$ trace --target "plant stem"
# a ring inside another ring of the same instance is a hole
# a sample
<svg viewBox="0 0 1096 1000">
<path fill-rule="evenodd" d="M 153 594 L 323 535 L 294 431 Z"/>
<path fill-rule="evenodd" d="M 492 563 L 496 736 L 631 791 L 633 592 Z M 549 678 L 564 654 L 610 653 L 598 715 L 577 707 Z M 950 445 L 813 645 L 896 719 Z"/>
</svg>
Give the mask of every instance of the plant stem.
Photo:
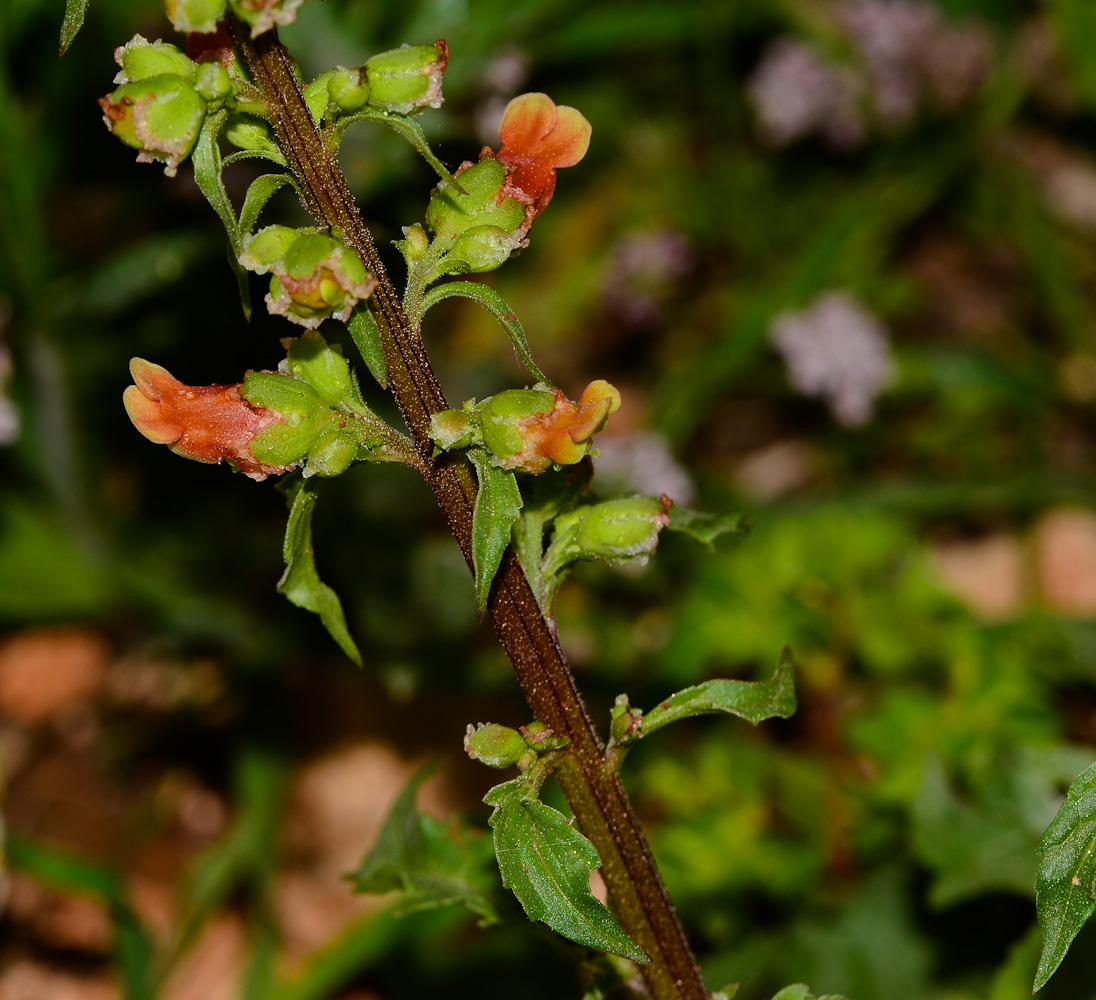
<svg viewBox="0 0 1096 1000">
<path fill-rule="evenodd" d="M 553 623 L 545 618 L 512 549 L 508 548 L 491 594 L 489 613 L 535 717 L 571 741 L 556 776 L 583 831 L 598 849 L 608 890 L 622 926 L 653 959 L 642 971 L 652 997 L 658 1000 L 707 1000 L 708 992 L 632 807 L 589 717 L 558 642 Z M 392 390 L 418 450 L 425 475 L 470 566 L 472 515 L 477 488 L 468 463 L 431 459 L 430 415 L 449 407 L 413 323 L 409 321 L 343 175 L 306 107 L 288 55 L 273 30 L 251 40 L 245 26 L 233 21 L 232 32 L 255 81 L 268 103 L 272 120 L 308 211 L 356 251 L 379 284 L 371 300 L 381 334 Z"/>
</svg>

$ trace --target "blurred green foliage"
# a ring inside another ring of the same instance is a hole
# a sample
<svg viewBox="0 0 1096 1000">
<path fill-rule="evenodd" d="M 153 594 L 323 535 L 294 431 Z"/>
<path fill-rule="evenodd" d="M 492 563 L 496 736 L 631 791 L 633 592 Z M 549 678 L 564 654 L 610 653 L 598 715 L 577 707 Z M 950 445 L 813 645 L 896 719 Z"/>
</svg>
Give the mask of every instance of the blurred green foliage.
<svg viewBox="0 0 1096 1000">
<path fill-rule="evenodd" d="M 1048 512 L 1096 506 L 1096 67 L 1085 0 L 941 2 L 937 17 L 978 32 L 985 71 L 952 103 L 926 90 L 903 121 L 865 110 L 859 140 L 835 145 L 816 131 L 781 145 L 766 139 L 752 89 L 776 39 L 796 40 L 871 88 L 871 68 L 822 0 L 574 3 L 570 0 L 331 0 L 308 4 L 284 37 L 308 76 L 395 46 L 445 37 L 452 51 L 444 109 L 422 121 L 440 157 L 453 167 L 491 139 L 486 123 L 514 91 L 543 90 L 589 117 L 595 140 L 583 165 L 565 173 L 522 258 L 489 279 L 521 317 L 537 362 L 571 393 L 600 376 L 623 388 L 622 427 L 658 435 L 693 478 L 697 508 L 750 511 L 752 534 L 715 552 L 670 535 L 642 574 L 580 566 L 558 597 L 560 632 L 601 722 L 621 690 L 640 708 L 713 676 L 765 677 L 785 643 L 800 663 L 798 715 L 754 729 L 718 718 L 687 722 L 637 747 L 625 768 L 668 882 L 713 986 L 740 980 L 743 999 L 764 998 L 794 980 L 861 1000 L 1014 1000 L 1029 995 L 1041 941 L 1034 925 L 1035 843 L 1096 744 L 1096 606 L 1060 597 L 1047 554 Z M 236 820 L 186 881 L 180 948 L 215 911 L 242 908 L 252 932 L 248 996 L 331 998 L 352 983 L 384 996 L 471 995 L 485 981 L 523 981 L 529 997 L 581 996 L 572 956 L 522 923 L 482 929 L 453 909 L 394 920 L 387 910 L 363 916 L 278 986 L 268 883 L 279 859 L 284 771 L 338 740 L 375 733 L 408 753 L 457 750 L 467 721 L 529 721 L 489 629 L 476 626 L 471 581 L 422 484 L 402 468 L 359 468 L 325 486 L 313 532 L 319 572 L 338 591 L 367 666 L 354 675 L 315 620 L 278 599 L 284 498 L 225 469 L 190 465 L 137 437 L 119 405 L 130 356 L 150 357 L 188 383 L 237 382 L 246 368 L 275 368 L 286 329 L 263 314 L 244 323 L 218 225 L 183 168 L 173 183 L 109 137 L 94 102 L 111 87 L 111 50 L 137 31 L 160 38 L 167 23 L 150 0 L 98 0 L 64 61 L 56 60 L 60 2 L 9 0 L 0 8 L 0 348 L 10 348 L 20 434 L 0 449 L 0 629 L 82 621 L 106 632 L 121 652 L 162 649 L 186 667 L 212 659 L 225 686 L 215 705 L 161 716 L 106 717 L 109 768 L 120 777 L 186 766 L 229 797 Z M 888 326 L 895 373 L 868 423 L 849 427 L 795 389 L 769 335 L 776 318 L 842 289 Z M 433 176 L 414 151 L 383 130 L 361 126 L 347 135 L 341 159 L 382 247 L 423 217 Z M 432 310 L 423 332 L 452 402 L 526 379 L 492 315 L 451 301 Z M 35 877 L 101 896 L 124 917 L 114 953 L 136 998 L 155 980 L 122 888 L 101 866 L 126 867 L 124 851 L 82 870 L 21 830 L 9 863 Z M 1041 997 L 1096 996 L 1091 931 L 1085 931 Z M 967 603 L 940 553 L 971 553 L 996 540 L 1012 555 L 982 571 Z M 273 199 L 289 223 L 305 221 L 287 191 Z M 1013 586 L 1003 601 L 978 602 L 992 588 Z"/>
</svg>

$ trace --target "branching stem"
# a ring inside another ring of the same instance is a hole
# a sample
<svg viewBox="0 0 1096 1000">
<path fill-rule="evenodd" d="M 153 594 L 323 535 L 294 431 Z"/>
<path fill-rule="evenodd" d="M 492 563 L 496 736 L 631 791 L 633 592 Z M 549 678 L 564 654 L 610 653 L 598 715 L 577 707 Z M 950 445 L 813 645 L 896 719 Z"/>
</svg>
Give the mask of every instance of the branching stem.
<svg viewBox="0 0 1096 1000">
<path fill-rule="evenodd" d="M 653 959 L 642 970 L 651 996 L 657 1000 L 707 1000 L 709 995 L 632 807 L 590 719 L 556 637 L 554 626 L 543 614 L 514 553 L 508 549 L 488 603 L 491 620 L 514 667 L 534 717 L 569 739 L 569 751 L 555 772 L 584 834 L 593 842 L 602 861 L 604 877 L 621 925 Z M 306 106 L 288 55 L 273 30 L 251 40 L 245 25 L 233 23 L 233 35 L 255 81 L 267 101 L 277 134 L 308 211 L 355 250 L 379 283 L 371 301 L 381 333 L 391 388 L 414 441 L 426 477 L 470 566 L 472 515 L 477 487 L 468 464 L 431 460 L 430 415 L 449 407 L 414 324 L 409 321 L 343 175 Z"/>
</svg>

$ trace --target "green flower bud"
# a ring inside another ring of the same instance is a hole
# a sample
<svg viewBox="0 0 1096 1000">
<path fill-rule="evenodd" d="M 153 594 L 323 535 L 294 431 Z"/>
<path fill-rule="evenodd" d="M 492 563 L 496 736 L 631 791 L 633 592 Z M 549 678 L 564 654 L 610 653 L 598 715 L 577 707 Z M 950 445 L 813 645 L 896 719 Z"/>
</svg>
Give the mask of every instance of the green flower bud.
<svg viewBox="0 0 1096 1000">
<path fill-rule="evenodd" d="M 488 225 L 479 225 L 466 230 L 458 236 L 445 258 L 447 269 L 452 270 L 454 264 L 458 262 L 466 266 L 467 271 L 475 273 L 490 271 L 498 267 L 508 259 L 512 251 L 527 244 L 518 229 L 511 233 L 496 226 Z"/>
<path fill-rule="evenodd" d="M 217 30 L 218 23 L 225 16 L 226 0 L 164 0 L 165 12 L 177 31 L 184 33 L 194 32 L 211 33 Z"/>
<path fill-rule="evenodd" d="M 465 750 L 472 759 L 477 760 L 491 767 L 501 769 L 514 765 L 529 753 L 529 748 L 521 734 L 515 730 L 495 723 L 481 724 L 477 726 L 468 725 L 464 741 Z"/>
<path fill-rule="evenodd" d="M 327 82 L 329 99 L 342 112 L 348 113 L 358 110 L 368 102 L 370 87 L 364 68 L 347 68 L 339 66 L 332 71 Z"/>
<path fill-rule="evenodd" d="M 506 181 L 506 167 L 496 159 L 488 157 L 459 172 L 459 182 L 466 193 L 461 195 L 446 182 L 439 184 L 432 194 L 427 211 L 427 220 L 440 240 L 455 241 L 461 234 L 474 227 L 492 226 L 510 234 L 520 228 L 525 218 L 525 207 L 509 196 L 499 202 L 498 197 Z"/>
<path fill-rule="evenodd" d="M 535 720 L 527 726 L 521 726 L 520 731 L 527 745 L 538 753 L 565 747 L 569 742 L 568 738 L 555 736 L 553 731 L 547 724 Z"/>
<path fill-rule="evenodd" d="M 249 116 L 239 116 L 233 115 L 229 120 L 224 133 L 226 139 L 233 145 L 242 150 L 276 154 L 281 155 L 280 148 L 274 137 L 270 124 L 260 118 Z M 295 234 L 297 231 L 283 227 L 279 227 Z"/>
<path fill-rule="evenodd" d="M 115 78 L 116 85 L 164 75 L 176 75 L 194 83 L 197 65 L 175 46 L 160 40 L 151 43 L 138 33 L 126 45 L 116 48 L 114 54 L 115 60 L 122 68 Z"/>
<path fill-rule="evenodd" d="M 288 349 L 287 365 L 291 374 L 307 383 L 314 392 L 321 397 L 328 406 L 334 408 L 344 403 L 354 409 L 359 407 L 358 395 L 347 360 L 317 333 L 310 331 L 293 340 Z"/>
<path fill-rule="evenodd" d="M 232 93 L 232 84 L 230 76 L 226 68 L 219 62 L 210 61 L 198 64 L 195 76 L 195 87 L 198 92 L 207 102 L 219 104 Z"/>
<path fill-rule="evenodd" d="M 139 150 L 138 162 L 165 162 L 165 175 L 174 176 L 180 162 L 189 155 L 195 144 L 206 114 L 207 104 L 187 79 L 173 73 L 125 83 L 99 102 L 104 112 L 104 121 L 114 134 L 126 144 Z"/>
<path fill-rule="evenodd" d="M 458 448 L 465 448 L 481 440 L 478 424 L 472 420 L 464 410 L 448 409 L 431 415 L 430 436 L 442 451 Z"/>
<path fill-rule="evenodd" d="M 669 522 L 669 501 L 665 498 L 636 497 L 606 501 L 562 515 L 556 521 L 556 535 L 564 539 L 573 531 L 568 544 L 575 549 L 574 558 L 599 558 L 611 562 L 636 561 L 644 563 L 657 546 L 659 533 Z"/>
<path fill-rule="evenodd" d="M 316 475 L 328 477 L 340 474 L 350 466 L 358 455 L 358 443 L 352 434 L 344 430 L 329 430 L 320 435 L 315 441 L 308 452 L 307 463 L 303 471 L 305 477 Z"/>
<path fill-rule="evenodd" d="M 391 112 L 406 114 L 421 106 L 440 107 L 443 101 L 442 90 L 442 76 L 448 61 L 448 49 L 443 39 L 430 46 L 406 46 L 373 56 L 364 67 L 369 88 L 367 100 L 370 105 Z"/>
</svg>

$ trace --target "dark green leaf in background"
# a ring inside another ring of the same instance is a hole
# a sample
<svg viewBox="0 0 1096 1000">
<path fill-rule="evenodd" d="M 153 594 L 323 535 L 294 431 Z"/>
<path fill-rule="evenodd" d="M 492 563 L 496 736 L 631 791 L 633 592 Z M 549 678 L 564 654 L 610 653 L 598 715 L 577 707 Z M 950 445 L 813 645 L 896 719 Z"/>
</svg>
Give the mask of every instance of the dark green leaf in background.
<svg viewBox="0 0 1096 1000">
<path fill-rule="evenodd" d="M 504 887 L 511 888 L 530 920 L 539 920 L 570 940 L 646 964 L 650 959 L 620 927 L 613 913 L 590 893 L 589 873 L 602 865 L 595 848 L 562 813 L 532 797 L 530 783 L 524 776 L 494 787 L 483 800 L 494 808 L 489 821 L 493 830 L 495 850 Z"/>
</svg>

